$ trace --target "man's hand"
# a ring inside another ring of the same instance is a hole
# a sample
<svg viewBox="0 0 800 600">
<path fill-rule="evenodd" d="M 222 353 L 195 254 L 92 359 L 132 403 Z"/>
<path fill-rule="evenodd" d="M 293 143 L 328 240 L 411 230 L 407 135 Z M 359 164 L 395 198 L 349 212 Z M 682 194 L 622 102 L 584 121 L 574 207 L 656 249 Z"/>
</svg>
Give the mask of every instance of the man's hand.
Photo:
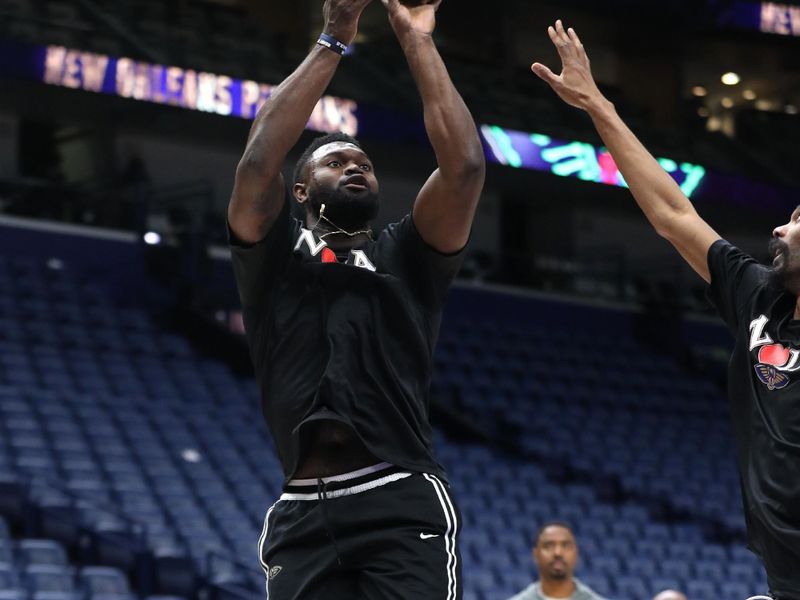
<svg viewBox="0 0 800 600">
<path fill-rule="evenodd" d="M 560 19 L 554 27 L 549 27 L 548 32 L 557 49 L 562 62 L 562 72 L 558 76 L 541 63 L 533 63 L 532 71 L 551 86 L 566 103 L 588 112 L 599 134 L 615 161 L 637 203 L 657 232 L 671 242 L 685 260 L 706 282 L 711 282 L 707 258 L 710 247 L 720 237 L 697 213 L 674 179 L 667 173 L 630 130 L 617 113 L 612 103 L 601 94 L 592 76 L 588 57 L 580 40 L 572 29 L 565 31 Z"/>
<path fill-rule="evenodd" d="M 436 12 L 441 4 L 442 0 L 437 0 L 417 6 L 406 6 L 398 0 L 381 0 L 383 4 L 388 10 L 390 22 L 398 38 L 402 40 L 404 36 L 415 34 L 429 36 L 433 33 L 436 23 Z"/>
<path fill-rule="evenodd" d="M 324 32 L 332 36 L 341 42 L 347 45 L 351 44 L 355 38 L 358 30 L 358 25 L 359 19 L 364 10 L 373 0 L 326 0 L 323 9 L 323 14 L 325 22 Z"/>
<path fill-rule="evenodd" d="M 571 28 L 565 31 L 562 23 L 559 19 L 554 26 L 548 27 L 548 34 L 556 47 L 562 62 L 562 71 L 560 75 L 556 75 L 546 66 L 537 62 L 532 65 L 532 71 L 551 86 L 554 91 L 567 103 L 573 106 L 584 110 L 588 110 L 604 99 L 593 78 L 590 66 L 590 61 L 582 44 L 575 31 Z"/>
</svg>

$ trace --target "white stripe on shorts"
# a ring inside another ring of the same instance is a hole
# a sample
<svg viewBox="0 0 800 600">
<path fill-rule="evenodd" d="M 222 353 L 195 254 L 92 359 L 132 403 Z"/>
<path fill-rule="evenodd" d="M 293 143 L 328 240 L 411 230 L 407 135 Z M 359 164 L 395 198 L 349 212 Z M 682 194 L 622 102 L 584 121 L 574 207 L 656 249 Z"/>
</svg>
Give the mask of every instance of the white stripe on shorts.
<svg viewBox="0 0 800 600">
<path fill-rule="evenodd" d="M 456 539 L 458 531 L 458 527 L 457 516 L 451 500 L 443 483 L 435 476 L 428 474 L 422 474 L 432 485 L 436 493 L 443 510 L 447 526 L 447 530 L 444 537 L 445 543 L 445 547 L 448 557 L 447 564 L 448 590 L 446 600 L 455 600 L 457 596 L 457 562 Z"/>
<path fill-rule="evenodd" d="M 269 518 L 273 510 L 277 504 L 277 501 L 268 509 L 265 517 L 261 535 L 260 535 L 257 549 L 259 562 L 265 574 L 265 582 L 267 598 L 269 597 L 269 591 L 268 587 L 269 581 L 269 568 L 263 557 L 263 550 L 267 539 L 269 524 Z"/>
<path fill-rule="evenodd" d="M 338 475 L 320 478 L 323 483 L 342 482 L 362 477 L 385 470 L 393 466 L 391 463 L 383 462 L 371 466 L 347 473 Z M 285 485 L 290 486 L 315 486 L 319 483 L 319 478 L 312 478 L 308 479 L 292 479 Z"/>
<path fill-rule="evenodd" d="M 328 499 L 339 498 L 356 494 L 371 490 L 414 475 L 410 472 L 398 472 L 360 485 L 326 492 L 324 496 Z M 280 496 L 280 500 L 293 501 L 311 501 L 320 499 L 320 493 L 297 493 L 285 492 Z"/>
</svg>

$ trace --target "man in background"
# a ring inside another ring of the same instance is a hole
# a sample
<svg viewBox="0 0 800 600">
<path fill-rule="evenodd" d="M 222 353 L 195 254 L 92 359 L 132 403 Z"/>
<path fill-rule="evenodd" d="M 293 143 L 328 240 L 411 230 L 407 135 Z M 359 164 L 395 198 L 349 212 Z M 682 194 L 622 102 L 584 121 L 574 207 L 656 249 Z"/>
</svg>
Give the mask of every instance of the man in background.
<svg viewBox="0 0 800 600">
<path fill-rule="evenodd" d="M 533 560 L 539 572 L 539 580 L 508 600 L 605 600 L 602 596 L 581 582 L 573 575 L 578 558 L 578 548 L 574 534 L 569 526 L 560 522 L 551 522 L 544 525 L 538 532 L 533 551 Z"/>
</svg>

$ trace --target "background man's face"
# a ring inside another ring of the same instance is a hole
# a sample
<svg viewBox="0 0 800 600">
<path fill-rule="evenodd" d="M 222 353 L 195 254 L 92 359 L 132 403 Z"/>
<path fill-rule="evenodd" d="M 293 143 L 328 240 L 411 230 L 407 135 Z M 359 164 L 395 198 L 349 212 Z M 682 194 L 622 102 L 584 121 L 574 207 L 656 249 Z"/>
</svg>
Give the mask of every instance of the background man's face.
<svg viewBox="0 0 800 600">
<path fill-rule="evenodd" d="M 800 206 L 792 214 L 788 222 L 774 229 L 772 238 L 769 245 L 769 251 L 773 259 L 771 278 L 772 283 L 795 294 L 800 293 Z"/>
<path fill-rule="evenodd" d="M 550 526 L 544 530 L 538 540 L 533 553 L 534 559 L 542 579 L 557 580 L 564 580 L 571 579 L 576 565 L 578 553 L 577 547 L 573 534 L 567 529 L 560 526 Z"/>
</svg>

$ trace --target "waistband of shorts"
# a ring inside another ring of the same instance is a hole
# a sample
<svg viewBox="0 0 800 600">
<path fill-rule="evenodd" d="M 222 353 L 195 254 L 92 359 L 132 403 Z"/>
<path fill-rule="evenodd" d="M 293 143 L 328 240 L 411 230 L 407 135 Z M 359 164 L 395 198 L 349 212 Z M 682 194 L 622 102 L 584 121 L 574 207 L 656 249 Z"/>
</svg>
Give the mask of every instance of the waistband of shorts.
<svg viewBox="0 0 800 600">
<path fill-rule="evenodd" d="M 352 495 L 368 491 L 411 476 L 413 473 L 386 462 L 347 473 L 316 479 L 292 479 L 284 487 L 280 500 L 294 500 L 309 501 L 323 499 L 330 499 Z"/>
</svg>

